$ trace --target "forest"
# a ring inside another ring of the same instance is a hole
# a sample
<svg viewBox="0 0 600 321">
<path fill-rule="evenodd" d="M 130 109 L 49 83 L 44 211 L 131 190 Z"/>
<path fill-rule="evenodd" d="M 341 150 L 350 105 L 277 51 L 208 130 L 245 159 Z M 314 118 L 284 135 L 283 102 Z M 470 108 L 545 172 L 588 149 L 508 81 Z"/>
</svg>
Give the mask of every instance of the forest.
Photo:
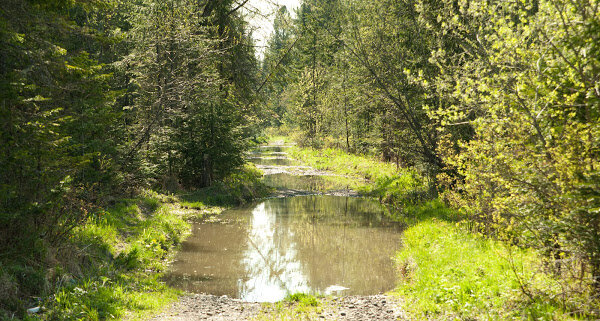
<svg viewBox="0 0 600 321">
<path fill-rule="evenodd" d="M 394 208 L 394 217 L 419 217 L 420 209 L 434 202 L 445 212 L 451 211 L 460 232 L 535 254 L 536 279 L 519 279 L 518 291 L 530 307 L 551 302 L 560 308 L 530 319 L 596 319 L 600 317 L 600 0 L 301 0 L 297 11 L 279 6 L 264 53 L 259 54 L 248 21 L 247 0 L 1 0 L 0 11 L 0 319 L 85 320 L 120 318 L 146 304 L 154 309 L 178 296 L 158 279 L 171 250 L 180 244 L 190 225 L 176 211 L 196 209 L 200 216 L 213 209 L 241 204 L 268 195 L 259 170 L 247 163 L 248 151 L 272 136 L 285 136 L 298 144 L 298 159 L 343 153 L 361 164 L 367 159 L 386 165 L 386 174 L 364 173 L 376 186 L 365 192 Z M 118 287 L 124 309 L 96 303 L 113 300 Z M 155 292 L 165 296 L 165 301 L 148 303 Z M 539 287 L 539 278 L 556 280 Z M 44 305 L 43 314 L 27 309 Z M 119 242 L 131 242 L 124 251 Z M 403 185 L 409 179 L 419 183 Z"/>
</svg>

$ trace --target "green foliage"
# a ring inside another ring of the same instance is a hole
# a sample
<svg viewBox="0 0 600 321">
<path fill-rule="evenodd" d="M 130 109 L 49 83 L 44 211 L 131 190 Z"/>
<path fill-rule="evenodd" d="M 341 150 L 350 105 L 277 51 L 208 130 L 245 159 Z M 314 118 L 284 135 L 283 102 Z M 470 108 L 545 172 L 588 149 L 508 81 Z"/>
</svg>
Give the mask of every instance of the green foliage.
<svg viewBox="0 0 600 321">
<path fill-rule="evenodd" d="M 99 56 L 86 51 L 87 46 L 97 44 L 98 39 L 92 36 L 85 25 L 73 22 L 74 17 L 62 12 L 81 9 L 79 5 L 71 2 L 41 5 L 20 1 L 3 1 L 0 6 L 2 31 L 0 40 L 2 49 L 0 109 L 0 143 L 3 147 L 0 153 L 0 174 L 3 178 L 0 188 L 0 218 L 1 226 L 0 247 L 3 252 L 22 247 L 33 248 L 42 235 L 45 242 L 55 244 L 64 240 L 70 229 L 85 219 L 97 198 L 113 188 L 118 181 L 115 171 L 119 134 L 116 124 L 120 114 L 114 107 L 115 89 L 110 87 L 110 76 Z M 74 38 L 86 40 L 78 43 Z"/>
<path fill-rule="evenodd" d="M 245 23 L 235 15 L 227 15 L 229 0 L 219 3 L 209 24 L 203 16 L 196 1 L 183 0 L 149 1 L 133 17 L 134 27 L 131 33 L 135 46 L 132 53 L 140 59 L 132 71 L 138 86 L 131 117 L 136 121 L 130 128 L 135 139 L 129 144 L 128 160 L 135 160 L 143 170 L 141 176 L 160 188 L 174 191 L 182 186 L 188 188 L 205 187 L 223 179 L 243 164 L 243 153 L 247 146 L 246 139 L 252 133 L 251 126 L 254 113 L 252 107 L 254 96 L 250 89 L 255 80 L 254 72 L 257 66 L 249 37 L 244 31 Z M 140 149 L 147 144 L 150 148 L 144 152 Z"/>
<path fill-rule="evenodd" d="M 89 219 L 86 225 L 74 231 L 74 241 L 85 253 L 69 259 L 79 261 L 80 266 L 71 266 L 66 262 L 61 262 L 63 274 L 56 275 L 58 288 L 52 291 L 56 294 L 42 303 L 48 310 L 47 314 L 42 315 L 42 319 L 78 320 L 82 319 L 97 320 L 123 317 L 132 310 L 143 314 L 157 309 L 177 298 L 177 292 L 167 287 L 160 279 L 160 275 L 153 272 L 163 272 L 172 249 L 178 245 L 189 231 L 189 225 L 177 209 L 179 205 L 175 203 L 163 203 L 158 199 L 165 196 L 148 194 L 136 199 L 125 199 L 120 201 L 113 207 Z M 80 276 L 70 274 L 74 268 L 79 270 Z M 66 282 L 60 280 L 71 280 Z"/>
<path fill-rule="evenodd" d="M 453 80 L 438 78 L 438 85 L 454 91 L 443 93 L 459 103 L 436 111 L 443 124 L 469 123 L 474 133 L 474 139 L 459 141 L 457 150 L 448 149 L 447 158 L 465 179 L 458 181 L 458 189 L 447 193 L 447 199 L 471 213 L 477 229 L 514 243 L 540 250 L 548 269 L 565 279 L 565 295 L 598 289 L 597 247 L 588 245 L 598 244 L 598 223 L 592 212 L 573 210 L 590 203 L 589 195 L 580 194 L 580 186 L 594 186 L 594 174 L 598 165 L 599 93 L 589 82 L 590 73 L 600 68 L 598 57 L 581 53 L 597 51 L 595 38 L 600 20 L 591 2 L 542 1 L 522 4 L 500 3 L 488 6 L 461 8 L 452 23 L 464 28 L 479 28 L 478 33 L 466 39 L 482 39 L 479 45 L 482 49 L 461 64 L 461 71 L 454 72 Z M 456 66 L 440 51 L 433 59 L 444 65 Z M 459 16 L 468 16 L 474 19 L 461 21 Z"/>
<path fill-rule="evenodd" d="M 415 198 L 426 190 L 421 179 L 409 171 L 399 175 L 394 164 L 378 161 L 370 157 L 351 155 L 336 149 L 319 150 L 295 147 L 290 150 L 291 155 L 315 167 L 356 178 L 370 177 L 373 181 L 357 183 L 354 188 L 379 196 L 381 200 L 394 206 L 388 214 L 393 219 L 406 225 L 403 247 L 398 253 L 396 258 L 400 279 L 396 294 L 401 295 L 406 302 L 405 306 L 412 317 L 418 319 L 530 319 L 549 320 L 594 318 L 594 307 L 599 303 L 590 297 L 590 293 L 566 294 L 559 276 L 543 271 L 543 253 L 530 249 L 523 249 L 505 242 L 490 239 L 480 233 L 473 233 L 475 224 L 471 219 L 471 213 L 450 208 L 441 199 L 430 199 L 431 195 Z M 582 211 L 594 209 L 597 193 L 593 178 L 588 184 L 580 186 L 580 192 L 588 195 L 589 204 Z"/>
<path fill-rule="evenodd" d="M 10 295 L 0 297 L 0 310 L 23 312 L 23 306 L 35 304 L 34 298 L 50 294 L 52 290 L 33 271 L 49 272 L 45 279 L 55 284 L 52 273 L 63 264 L 56 256 L 70 255 L 76 245 L 93 252 L 89 257 L 77 252 L 73 265 L 88 265 L 76 260 L 94 261 L 107 268 L 105 260 L 132 272 L 142 268 L 159 270 L 160 261 L 173 243 L 177 245 L 185 225 L 171 218 L 155 194 L 143 198 L 114 202 L 126 195 L 138 195 L 140 190 L 148 187 L 171 191 L 220 185 L 218 193 L 229 188 L 232 201 L 247 200 L 263 192 L 255 172 L 235 173 L 243 165 L 249 137 L 256 137 L 257 116 L 255 88 L 258 67 L 250 34 L 241 14 L 231 9 L 239 5 L 232 0 L 204 3 L 188 0 L 157 1 L 153 0 L 36 1 L 8 0 L 0 2 L 0 187 L 0 284 Z M 89 318 L 105 318 L 90 311 Z M 111 215 L 101 215 L 113 204 Z M 87 272 L 78 273 L 77 278 L 89 277 Z M 123 240 L 122 231 L 133 234 Z M 131 231 L 133 226 L 141 226 L 142 230 Z M 152 218 L 144 217 L 145 213 L 155 213 Z M 28 279 L 38 285 L 31 288 Z M 246 186 L 245 179 L 254 181 Z"/>
<path fill-rule="evenodd" d="M 381 198 L 408 208 L 440 191 L 443 200 L 466 215 L 473 230 L 518 246 L 538 250 L 546 272 L 560 276 L 565 296 L 597 295 L 600 288 L 599 231 L 596 206 L 597 173 L 600 159 L 600 92 L 598 88 L 600 19 L 597 0 L 475 1 L 426 0 L 404 1 L 360 1 L 335 2 L 303 1 L 292 37 L 298 39 L 298 47 L 291 63 L 296 71 L 285 89 L 288 128 L 299 128 L 296 137 L 301 145 L 343 148 L 347 151 L 378 156 L 403 168 L 412 168 L 430 188 L 411 193 L 409 188 L 394 190 L 398 176 L 369 176 L 375 183 L 371 191 Z M 598 311 L 597 301 L 590 299 L 588 309 Z M 398 181 L 398 185 L 410 186 L 410 182 Z"/>
<path fill-rule="evenodd" d="M 293 293 L 295 294 L 290 294 L 286 296 L 285 301 L 294 302 L 298 302 L 300 305 L 305 306 L 311 306 L 315 307 L 319 305 L 319 300 L 314 296 L 309 294 L 303 293 Z"/>
</svg>

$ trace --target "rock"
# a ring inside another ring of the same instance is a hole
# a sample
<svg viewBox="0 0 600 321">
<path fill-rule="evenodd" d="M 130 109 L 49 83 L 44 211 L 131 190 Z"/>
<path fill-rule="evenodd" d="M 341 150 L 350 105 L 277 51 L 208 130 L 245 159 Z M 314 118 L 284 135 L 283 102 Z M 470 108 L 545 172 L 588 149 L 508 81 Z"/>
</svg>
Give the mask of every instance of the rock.
<svg viewBox="0 0 600 321">
<path fill-rule="evenodd" d="M 41 308 L 41 307 L 37 306 L 39 307 L 35 307 L 33 308 L 27 309 L 27 313 L 30 314 L 35 314 L 39 312 L 40 312 Z"/>
</svg>

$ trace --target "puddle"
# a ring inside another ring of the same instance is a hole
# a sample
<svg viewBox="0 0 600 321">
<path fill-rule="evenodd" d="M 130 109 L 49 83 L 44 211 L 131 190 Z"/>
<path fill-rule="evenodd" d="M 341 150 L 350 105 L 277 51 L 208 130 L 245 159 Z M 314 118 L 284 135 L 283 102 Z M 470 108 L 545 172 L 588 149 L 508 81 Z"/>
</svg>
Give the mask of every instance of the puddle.
<svg viewBox="0 0 600 321">
<path fill-rule="evenodd" d="M 389 221 L 384 214 L 386 209 L 377 202 L 366 198 L 344 196 L 353 195 L 349 188 L 351 183 L 350 179 L 315 170 L 287 157 L 286 146 L 262 146 L 249 154 L 248 160 L 256 164 L 264 173 L 263 182 L 277 189 L 276 197 L 249 206 L 226 211 L 215 219 L 195 224 L 193 234 L 184 243 L 165 280 L 171 285 L 189 292 L 228 296 L 246 301 L 268 302 L 279 301 L 289 293 L 302 292 L 343 295 L 368 295 L 381 293 L 393 289 L 396 281 L 396 274 L 392 258 L 400 246 L 401 232 L 399 224 Z"/>
<path fill-rule="evenodd" d="M 315 195 L 272 199 L 247 207 L 227 211 L 221 214 L 221 222 L 194 224 L 194 234 L 185 242 L 167 277 L 167 283 L 188 292 L 231 296 L 246 301 L 271 302 L 281 300 L 289 293 L 302 292 L 353 295 L 367 295 L 380 293 L 391 290 L 394 286 L 396 278 L 392 257 L 399 247 L 401 234 L 400 226 L 384 217 L 385 209 L 377 202 L 363 198 Z"/>
<path fill-rule="evenodd" d="M 248 160 L 256 165 L 279 166 L 297 166 L 301 165 L 301 163 L 295 160 L 293 160 L 283 157 L 250 157 Z"/>
</svg>

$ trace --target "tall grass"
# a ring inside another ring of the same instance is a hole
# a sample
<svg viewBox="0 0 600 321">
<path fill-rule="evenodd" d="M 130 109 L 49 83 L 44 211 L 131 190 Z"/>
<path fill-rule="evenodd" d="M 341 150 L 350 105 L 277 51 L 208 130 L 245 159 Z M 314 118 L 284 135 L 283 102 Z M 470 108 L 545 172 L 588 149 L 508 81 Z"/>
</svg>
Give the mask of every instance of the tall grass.
<svg viewBox="0 0 600 321">
<path fill-rule="evenodd" d="M 552 299 L 560 290 L 557 283 L 549 275 L 539 272 L 539 258 L 536 253 L 530 250 L 521 250 L 502 242 L 491 240 L 466 231 L 455 224 L 437 219 L 428 219 L 412 226 L 405 231 L 403 249 L 395 256 L 401 278 L 395 293 L 405 298 L 406 302 L 405 308 L 417 319 L 456 320 L 496 320 L 503 319 L 548 320 L 565 320 L 571 318 L 562 303 Z"/>
<path fill-rule="evenodd" d="M 89 263 L 78 262 L 79 273 L 68 272 L 72 267 L 58 272 L 56 277 L 65 281 L 41 304 L 49 310 L 39 319 L 82 320 L 100 320 L 124 317 L 133 311 L 139 315 L 148 314 L 177 298 L 177 291 L 167 287 L 160 280 L 160 273 L 164 271 L 173 249 L 181 243 L 189 231 L 189 224 L 176 203 L 162 202 L 169 197 L 151 192 L 147 192 L 137 198 L 120 200 L 114 206 L 91 217 L 86 224 L 74 231 L 72 241 L 84 252 L 78 259 Z"/>
</svg>

